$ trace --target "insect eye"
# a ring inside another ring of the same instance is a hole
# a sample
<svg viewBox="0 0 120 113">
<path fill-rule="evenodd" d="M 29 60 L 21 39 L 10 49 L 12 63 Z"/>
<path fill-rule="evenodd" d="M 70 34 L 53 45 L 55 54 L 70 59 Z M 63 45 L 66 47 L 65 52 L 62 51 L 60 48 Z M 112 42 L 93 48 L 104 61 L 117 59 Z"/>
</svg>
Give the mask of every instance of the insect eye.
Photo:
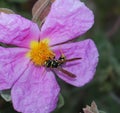
<svg viewBox="0 0 120 113">
<path fill-rule="evenodd" d="M 59 60 L 65 60 L 65 57 L 61 56 L 60 56 Z"/>
</svg>

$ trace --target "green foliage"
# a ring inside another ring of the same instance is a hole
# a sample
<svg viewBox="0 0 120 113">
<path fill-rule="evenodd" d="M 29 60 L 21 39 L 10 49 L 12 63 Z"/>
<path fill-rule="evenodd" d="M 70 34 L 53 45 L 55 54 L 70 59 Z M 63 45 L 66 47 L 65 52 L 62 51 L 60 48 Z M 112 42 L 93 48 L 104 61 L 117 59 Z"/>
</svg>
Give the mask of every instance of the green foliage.
<svg viewBox="0 0 120 113">
<path fill-rule="evenodd" d="M 8 0 L 11 2 L 22 3 L 24 3 L 28 1 L 29 0 Z"/>
<path fill-rule="evenodd" d="M 12 10 L 18 14 L 19 14 L 25 17 L 30 18 L 31 18 L 31 5 L 33 4 L 29 4 L 29 1 L 31 0 L 0 0 L 0 8 L 8 8 Z"/>
<path fill-rule="evenodd" d="M 59 95 L 59 99 L 57 107 L 59 109 L 64 106 L 64 99 L 61 93 Z"/>
</svg>

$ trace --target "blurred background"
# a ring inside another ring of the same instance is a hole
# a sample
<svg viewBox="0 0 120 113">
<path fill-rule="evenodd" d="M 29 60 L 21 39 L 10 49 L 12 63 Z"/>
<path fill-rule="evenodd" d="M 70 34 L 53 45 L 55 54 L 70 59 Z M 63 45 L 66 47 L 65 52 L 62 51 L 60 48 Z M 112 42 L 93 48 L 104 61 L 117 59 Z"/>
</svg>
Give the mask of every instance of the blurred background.
<svg viewBox="0 0 120 113">
<path fill-rule="evenodd" d="M 86 105 L 90 105 L 93 100 L 95 101 L 99 109 L 104 111 L 107 113 L 120 113 L 120 60 L 120 0 L 80 0 L 82 1 L 91 9 L 92 9 L 95 15 L 95 23 L 93 27 L 84 35 L 79 39 L 82 40 L 80 39 L 92 38 L 95 42 L 97 46 L 100 55 L 99 60 L 99 65 L 98 63 L 96 74 L 93 80 L 89 83 L 83 87 L 79 88 L 74 87 L 66 83 L 59 79 L 58 79 L 61 89 L 61 94 L 63 95 L 64 99 L 64 106 L 59 109 L 57 109 L 52 113 L 77 113 L 82 112 L 82 107 L 83 109 Z M 8 8 L 13 10 L 14 12 L 23 16 L 30 19 L 32 18 L 31 11 L 33 4 L 38 0 L 0 0 L 0 7 L 3 8 Z M 14 110 L 11 103 L 4 101 L 0 96 L 0 113 L 19 113 L 15 111 Z"/>
</svg>

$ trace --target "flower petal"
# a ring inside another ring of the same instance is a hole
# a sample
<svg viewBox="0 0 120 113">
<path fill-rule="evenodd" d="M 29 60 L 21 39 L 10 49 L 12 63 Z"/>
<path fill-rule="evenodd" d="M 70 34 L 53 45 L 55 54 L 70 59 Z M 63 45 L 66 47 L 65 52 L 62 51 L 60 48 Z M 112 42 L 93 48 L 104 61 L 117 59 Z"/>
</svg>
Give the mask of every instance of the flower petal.
<svg viewBox="0 0 120 113">
<path fill-rule="evenodd" d="M 83 3 L 78 0 L 56 0 L 53 4 L 50 12 L 46 19 L 46 20 L 41 29 L 42 35 L 41 33 L 41 38 L 43 38 L 47 37 L 51 38 L 51 45 L 52 45 L 63 42 L 70 40 L 77 37 L 81 35 L 91 28 L 94 22 L 94 16 L 91 10 L 86 7 Z"/>
<path fill-rule="evenodd" d="M 0 47 L 0 90 L 3 90 L 11 88 L 12 86 L 16 81 L 22 74 L 27 66 L 27 65 L 29 61 L 30 60 L 25 58 L 25 54 L 27 50 L 28 49 L 16 48 L 6 48 Z"/>
<path fill-rule="evenodd" d="M 52 72 L 44 72 L 44 69 L 39 67 L 36 67 L 32 65 L 29 65 L 28 69 L 26 70 L 24 74 L 16 83 L 13 87 L 12 90 L 12 99 L 14 107 L 17 111 L 24 113 L 49 113 L 55 109 L 58 99 L 59 90 L 60 90 L 58 85 Z"/>
<path fill-rule="evenodd" d="M 63 53 L 66 57 L 66 59 L 78 58 L 82 58 L 81 59 L 69 62 L 66 62 L 66 64 L 62 66 L 62 68 L 76 75 L 76 78 L 72 78 L 70 77 L 58 70 L 56 70 L 57 75 L 62 79 L 71 84 L 77 86 L 82 86 L 87 83 L 92 79 L 94 75 L 96 70 L 96 66 L 98 62 L 98 55 L 99 57 L 97 49 L 93 41 L 89 39 L 84 41 L 69 44 L 65 44 L 57 47 L 57 46 L 53 48 L 56 52 L 59 57 L 60 55 L 60 51 L 59 53 L 60 49 L 61 49 Z"/>
<path fill-rule="evenodd" d="M 28 47 L 30 41 L 33 40 L 38 40 L 40 31 L 39 30 L 38 26 L 36 25 L 38 24 L 33 23 L 33 22 L 26 19 L 18 15 L 14 14 L 10 14 L 0 13 L 0 42 L 6 43 L 9 44 L 13 44 L 19 46 Z"/>
</svg>

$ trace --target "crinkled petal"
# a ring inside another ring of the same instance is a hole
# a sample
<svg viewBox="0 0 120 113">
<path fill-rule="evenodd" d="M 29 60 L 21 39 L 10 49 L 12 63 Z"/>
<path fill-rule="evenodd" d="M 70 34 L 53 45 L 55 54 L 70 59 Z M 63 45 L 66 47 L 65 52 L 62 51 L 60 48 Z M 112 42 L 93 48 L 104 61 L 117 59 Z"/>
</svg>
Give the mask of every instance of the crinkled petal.
<svg viewBox="0 0 120 113">
<path fill-rule="evenodd" d="M 27 65 L 29 61 L 29 59 L 25 58 L 25 54 L 27 50 L 28 49 L 16 48 L 6 48 L 0 47 L 0 90 L 3 90 L 11 88 L 12 86 L 16 81 L 22 74 L 27 66 Z"/>
<path fill-rule="evenodd" d="M 0 13 L 0 42 L 6 43 L 9 44 L 13 44 L 19 46 L 28 47 L 31 40 L 38 40 L 40 31 L 39 30 L 38 26 L 36 25 L 38 24 L 33 23 L 33 22 L 22 17 L 18 15 L 14 14 L 10 14 Z"/>
<path fill-rule="evenodd" d="M 95 73 L 97 64 L 98 62 L 98 55 L 99 57 L 97 49 L 93 41 L 89 39 L 87 39 L 87 40 L 79 42 L 67 44 L 61 45 L 60 47 L 58 46 L 54 47 L 54 51 L 56 51 L 56 53 L 59 57 L 61 53 L 60 54 L 61 49 L 63 53 L 66 57 L 66 59 L 78 58 L 82 58 L 81 59 L 70 62 L 67 62 L 64 66 L 63 64 L 62 68 L 76 75 L 76 77 L 74 78 L 72 78 L 63 73 L 57 69 L 56 70 L 57 75 L 62 79 L 68 83 L 75 86 L 82 86 L 90 81 L 93 77 Z"/>
<path fill-rule="evenodd" d="M 50 12 L 46 19 L 46 20 L 41 29 L 41 38 L 49 37 L 51 40 L 51 45 L 58 43 L 64 42 L 72 39 L 77 37 L 81 35 L 91 28 L 94 22 L 94 16 L 91 10 L 86 7 L 84 3 L 83 3 L 79 0 L 56 0 L 53 4 Z"/>
<path fill-rule="evenodd" d="M 27 69 L 24 73 L 22 77 L 18 80 L 14 86 L 13 85 L 11 96 L 12 94 L 12 99 L 14 107 L 18 112 L 27 113 L 49 113 L 55 109 L 58 99 L 59 90 L 60 90 L 58 85 L 52 72 L 46 72 L 45 73 L 44 68 L 36 67 L 30 64 Z"/>
</svg>

